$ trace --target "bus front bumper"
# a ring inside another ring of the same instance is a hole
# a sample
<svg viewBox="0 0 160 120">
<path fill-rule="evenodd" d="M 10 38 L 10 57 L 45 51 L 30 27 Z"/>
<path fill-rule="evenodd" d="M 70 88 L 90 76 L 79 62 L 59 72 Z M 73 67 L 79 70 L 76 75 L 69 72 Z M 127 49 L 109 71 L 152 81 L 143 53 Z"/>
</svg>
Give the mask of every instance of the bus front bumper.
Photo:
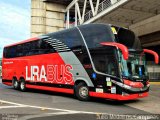
<svg viewBox="0 0 160 120">
<path fill-rule="evenodd" d="M 130 100 L 134 100 L 140 98 L 147 97 L 148 96 L 148 92 L 140 93 L 132 94 L 124 95 L 116 94 L 102 93 L 93 92 L 89 92 L 90 96 L 94 97 L 103 98 L 115 100 L 123 101 Z"/>
</svg>

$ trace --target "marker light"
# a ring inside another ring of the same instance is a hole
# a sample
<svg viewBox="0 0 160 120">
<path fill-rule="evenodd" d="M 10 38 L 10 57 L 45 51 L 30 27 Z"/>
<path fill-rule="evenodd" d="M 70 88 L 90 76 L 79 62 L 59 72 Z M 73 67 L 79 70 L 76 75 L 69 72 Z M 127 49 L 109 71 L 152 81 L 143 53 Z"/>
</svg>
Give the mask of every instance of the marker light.
<svg viewBox="0 0 160 120">
<path fill-rule="evenodd" d="M 92 78 L 96 79 L 96 75 L 97 77 L 96 73 L 92 73 Z"/>
</svg>

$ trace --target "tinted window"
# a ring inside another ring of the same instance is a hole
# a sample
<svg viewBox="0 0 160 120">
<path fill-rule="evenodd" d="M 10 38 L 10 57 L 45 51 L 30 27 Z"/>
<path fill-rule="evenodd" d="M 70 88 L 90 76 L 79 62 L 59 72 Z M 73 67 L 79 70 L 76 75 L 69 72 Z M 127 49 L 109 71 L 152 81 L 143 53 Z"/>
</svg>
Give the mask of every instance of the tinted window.
<svg viewBox="0 0 160 120">
<path fill-rule="evenodd" d="M 90 50 L 90 51 L 92 58 L 93 61 L 95 66 L 96 70 L 110 75 L 115 76 L 119 76 L 118 65 L 117 56 L 116 58 L 115 48 L 113 47 L 105 47 L 107 48 L 103 48 L 94 50 Z"/>
<path fill-rule="evenodd" d="M 7 58 L 11 58 L 18 57 L 27 56 L 36 55 L 43 54 L 54 53 L 55 51 L 53 47 L 49 44 L 44 41 L 43 42 L 43 38 L 42 40 L 38 40 L 25 43 L 17 45 L 4 48 L 4 57 Z"/>
<path fill-rule="evenodd" d="M 81 48 L 83 43 L 81 42 L 83 42 L 78 30 L 75 28 L 73 28 L 66 31 L 66 30 L 60 32 L 48 34 L 48 36 L 50 36 L 54 39 L 60 40 L 62 42 L 66 45 L 72 50 L 76 49 Z"/>
<path fill-rule="evenodd" d="M 98 47 L 103 47 L 99 44 L 102 42 L 113 42 L 114 40 L 114 36 L 110 28 L 111 27 L 107 25 L 97 24 L 93 24 L 89 25 L 81 26 L 79 27 L 84 37 L 86 42 L 89 49 L 97 48 Z"/>
<path fill-rule="evenodd" d="M 45 54 L 52 53 L 56 52 L 54 48 L 52 47 L 54 46 L 50 46 L 52 45 L 48 43 L 43 40 L 41 40 L 39 44 L 40 45 L 39 48 L 40 46 L 39 53 L 41 54 Z"/>
<path fill-rule="evenodd" d="M 10 47 L 4 48 L 4 57 L 7 58 L 11 58 L 15 57 L 16 53 L 16 46 L 12 46 Z"/>
<path fill-rule="evenodd" d="M 13 53 L 13 56 L 18 57 L 24 56 L 23 55 L 23 44 L 19 44 L 19 45 L 14 46 L 15 48 L 15 52 L 16 50 L 15 56 Z"/>
<path fill-rule="evenodd" d="M 39 45 L 39 39 L 38 41 L 34 41 L 22 44 L 21 44 L 23 47 L 23 55 L 21 56 L 26 56 L 39 54 L 39 48 L 40 50 Z M 20 56 L 19 55 L 19 57 L 20 57 Z"/>
</svg>

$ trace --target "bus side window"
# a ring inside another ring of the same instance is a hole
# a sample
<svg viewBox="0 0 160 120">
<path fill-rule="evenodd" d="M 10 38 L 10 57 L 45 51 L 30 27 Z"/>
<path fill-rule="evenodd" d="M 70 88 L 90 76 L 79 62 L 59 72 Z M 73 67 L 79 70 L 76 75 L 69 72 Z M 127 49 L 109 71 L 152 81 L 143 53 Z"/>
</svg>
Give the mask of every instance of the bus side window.
<svg viewBox="0 0 160 120">
<path fill-rule="evenodd" d="M 56 52 L 54 48 L 48 43 L 42 40 L 41 39 L 39 45 L 40 43 L 40 51 L 38 51 L 42 54 L 45 54 L 52 53 Z"/>
<path fill-rule="evenodd" d="M 76 50 L 76 51 L 81 49 L 83 45 L 83 43 L 81 42 L 83 42 L 81 37 L 77 29 L 73 28 L 65 32 L 59 33 L 54 34 L 53 37 L 55 39 L 59 40 L 69 47 L 71 50 Z M 73 34 L 70 34 L 71 33 Z"/>
<path fill-rule="evenodd" d="M 8 47 L 4 48 L 4 58 L 13 58 L 17 56 L 16 47 L 17 46 L 10 46 L 12 47 Z"/>
<path fill-rule="evenodd" d="M 37 55 L 39 51 L 38 45 L 38 41 L 33 41 L 31 44 L 31 55 Z"/>
<path fill-rule="evenodd" d="M 24 56 L 28 56 L 31 49 L 30 46 L 30 42 L 26 43 L 24 43 L 23 46 L 23 54 Z"/>
<path fill-rule="evenodd" d="M 16 50 L 17 46 L 13 46 L 9 47 L 8 51 L 9 49 L 8 54 L 9 59 L 10 58 L 13 58 L 17 56 L 17 51 Z"/>
<path fill-rule="evenodd" d="M 15 47 L 16 51 L 16 57 L 20 57 L 23 56 L 23 46 L 22 45 L 24 44 L 22 44 L 15 46 L 16 48 Z"/>
<path fill-rule="evenodd" d="M 4 48 L 3 51 L 3 57 L 6 58 L 7 58 L 6 54 L 7 52 L 7 48 Z"/>
<path fill-rule="evenodd" d="M 39 41 L 40 40 L 36 41 L 35 41 L 24 43 L 23 48 L 24 49 L 23 52 L 24 56 L 35 55 L 39 54 L 39 43 L 38 45 Z"/>
</svg>

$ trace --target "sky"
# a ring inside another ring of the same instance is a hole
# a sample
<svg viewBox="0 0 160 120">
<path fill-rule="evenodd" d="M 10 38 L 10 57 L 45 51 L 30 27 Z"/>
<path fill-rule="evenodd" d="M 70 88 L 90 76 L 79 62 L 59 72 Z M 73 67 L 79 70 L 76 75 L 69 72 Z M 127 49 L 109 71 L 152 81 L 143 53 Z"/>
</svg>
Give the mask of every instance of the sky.
<svg viewBox="0 0 160 120">
<path fill-rule="evenodd" d="M 4 46 L 10 44 L 23 40 L 28 39 L 30 36 L 30 11 L 31 0 L 0 0 L 0 57 L 1 59 L 3 48 Z"/>
</svg>

